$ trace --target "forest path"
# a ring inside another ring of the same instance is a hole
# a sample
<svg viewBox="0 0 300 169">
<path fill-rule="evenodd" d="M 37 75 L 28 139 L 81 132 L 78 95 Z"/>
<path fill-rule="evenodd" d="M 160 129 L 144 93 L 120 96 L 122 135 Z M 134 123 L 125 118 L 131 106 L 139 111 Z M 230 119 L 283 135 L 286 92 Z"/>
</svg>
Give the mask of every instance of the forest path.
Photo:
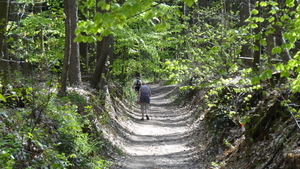
<svg viewBox="0 0 300 169">
<path fill-rule="evenodd" d="M 160 86 L 154 85 L 150 85 L 152 91 L 151 104 L 148 114 L 151 120 L 140 120 L 141 114 L 138 106 L 136 106 L 134 111 L 130 115 L 133 120 L 131 124 L 127 126 L 127 130 L 131 131 L 122 142 L 122 148 L 125 154 L 125 158 L 120 158 L 112 168 L 117 169 L 121 168 L 124 169 L 171 169 L 192 169 L 199 168 L 200 164 L 195 162 L 198 157 L 196 147 L 189 146 L 193 139 L 190 139 L 190 135 L 192 130 L 189 126 L 191 123 L 190 112 L 184 108 L 180 108 L 173 106 L 170 97 L 171 93 L 176 92 L 176 85 Z"/>
</svg>

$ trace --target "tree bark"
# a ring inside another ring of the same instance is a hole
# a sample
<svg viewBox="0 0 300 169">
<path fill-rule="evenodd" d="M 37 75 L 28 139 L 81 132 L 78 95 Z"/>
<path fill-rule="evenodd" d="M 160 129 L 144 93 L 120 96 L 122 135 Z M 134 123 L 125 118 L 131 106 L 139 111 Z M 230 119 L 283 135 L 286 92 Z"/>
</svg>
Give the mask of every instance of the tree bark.
<svg viewBox="0 0 300 169">
<path fill-rule="evenodd" d="M 98 59 L 95 71 L 92 78 L 91 83 L 91 87 L 96 88 L 98 88 L 98 85 L 102 78 L 102 73 L 104 72 L 105 64 L 109 55 L 111 55 L 112 52 L 109 51 L 113 51 L 113 37 L 114 36 L 110 35 L 106 37 L 103 37 L 102 41 L 97 43 L 99 44 L 96 46 L 98 47 L 97 56 Z"/>
<path fill-rule="evenodd" d="M 70 51 L 69 55 L 70 59 L 69 74 L 69 81 L 71 86 L 77 86 L 82 84 L 81 77 L 80 63 L 79 44 L 78 42 L 74 42 L 75 37 L 76 39 L 75 31 L 77 27 L 78 17 L 78 1 L 76 0 L 69 0 L 69 7 L 70 11 L 68 11 L 67 17 L 71 18 L 70 19 L 70 29 L 65 31 L 70 31 L 70 43 L 71 43 L 70 47 Z"/>
<path fill-rule="evenodd" d="M 246 20 L 250 15 L 250 0 L 243 0 L 241 1 L 240 16 L 240 26 L 243 26 L 247 24 Z M 252 50 L 250 48 L 250 44 L 243 44 L 242 46 L 241 53 L 241 57 L 252 57 Z"/>
<path fill-rule="evenodd" d="M 98 42 L 97 43 L 97 53 L 96 55 L 97 59 L 97 63 L 96 68 L 91 80 L 90 84 L 92 88 L 98 88 L 98 85 L 103 78 L 102 79 L 102 74 L 104 74 L 105 70 L 105 65 L 109 56 L 112 57 L 113 57 L 113 37 L 114 36 L 110 35 L 106 37 L 103 37 L 102 41 Z M 105 13 L 106 12 L 97 7 L 96 9 L 96 13 L 97 12 Z M 106 0 L 106 3 L 109 3 L 110 0 Z M 96 3 L 97 5 L 100 0 L 97 0 Z"/>
<path fill-rule="evenodd" d="M 62 73 L 61 80 L 61 84 L 60 82 L 61 87 L 60 87 L 58 95 L 59 97 L 63 97 L 67 95 L 67 81 L 69 69 L 70 55 L 69 56 L 70 52 L 71 38 L 70 31 L 67 30 L 70 30 L 70 19 L 67 14 L 67 16 L 65 20 L 65 46 L 64 59 Z M 70 0 L 64 0 L 64 11 L 66 15 L 69 11 L 69 5 L 68 1 Z"/>
<path fill-rule="evenodd" d="M 87 69 L 89 66 L 89 55 L 88 57 L 89 52 L 88 51 L 89 45 L 88 43 L 80 42 L 79 45 L 79 50 L 80 56 L 82 60 L 81 65 L 81 70 L 82 72 L 86 72 L 89 70 Z M 85 20 L 87 19 L 83 12 L 80 10 L 78 10 L 78 16 L 79 20 Z M 89 11 L 85 8 L 84 11 L 86 13 Z M 83 5 L 83 3 L 84 2 L 80 1 L 80 5 Z M 85 35 L 84 32 L 83 35 Z"/>
<path fill-rule="evenodd" d="M 257 48 L 258 49 L 254 50 L 253 57 L 254 57 L 253 62 L 253 68 L 254 70 L 258 70 L 258 69 L 260 62 L 261 48 L 260 41 L 259 43 L 260 39 L 258 38 L 256 38 L 254 42 L 254 44 Z M 256 23 L 258 24 L 258 27 L 254 29 L 255 36 L 256 35 L 258 35 L 259 34 L 261 30 L 261 26 L 260 23 Z M 261 10 L 260 5 L 257 7 L 258 12 L 259 11 Z"/>
<path fill-rule="evenodd" d="M 5 39 L 6 27 L 8 19 L 8 15 L 9 7 L 10 0 L 3 0 L 1 1 L 0 2 L 0 63 L 2 70 L 0 69 L 1 76 L 3 80 L 3 83 L 6 84 L 9 80 L 9 64 L 7 61 L 1 60 L 4 59 L 8 60 L 5 50 Z"/>
</svg>

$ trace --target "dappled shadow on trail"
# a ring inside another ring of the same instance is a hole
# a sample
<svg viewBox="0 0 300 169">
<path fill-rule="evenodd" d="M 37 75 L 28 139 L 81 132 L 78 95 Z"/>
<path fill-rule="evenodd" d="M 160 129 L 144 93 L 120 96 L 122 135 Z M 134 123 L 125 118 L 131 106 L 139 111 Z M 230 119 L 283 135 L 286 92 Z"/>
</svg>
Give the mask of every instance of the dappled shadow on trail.
<svg viewBox="0 0 300 169">
<path fill-rule="evenodd" d="M 127 158 L 126 165 L 122 166 L 123 169 L 158 169 L 165 168 L 180 169 L 178 168 L 185 169 L 195 169 L 195 165 L 190 162 L 195 161 L 195 157 L 199 155 L 194 150 L 190 149 L 192 150 L 181 151 L 179 152 L 175 152 L 163 155 L 154 155 L 156 154 L 148 155 L 142 155 L 138 156 L 138 158 L 134 155 L 127 155 L 126 158 Z M 190 160 L 185 160 L 187 159 L 192 159 Z"/>
<path fill-rule="evenodd" d="M 134 106 L 133 111 L 127 112 L 130 120 L 126 121 L 126 125 L 122 125 L 118 124 L 119 132 L 118 140 L 122 143 L 120 147 L 124 152 L 126 156 L 117 158 L 115 164 L 110 168 L 115 169 L 174 169 L 179 168 L 183 169 L 188 168 L 197 168 L 202 165 L 196 160 L 198 156 L 195 147 L 191 147 L 193 141 L 190 137 L 192 131 L 189 127 L 192 121 L 190 114 L 187 109 L 175 107 L 170 98 L 176 91 L 177 85 L 170 85 L 168 86 L 150 86 L 152 90 L 151 105 L 149 112 L 150 120 L 139 120 L 141 116 L 138 106 Z"/>
</svg>

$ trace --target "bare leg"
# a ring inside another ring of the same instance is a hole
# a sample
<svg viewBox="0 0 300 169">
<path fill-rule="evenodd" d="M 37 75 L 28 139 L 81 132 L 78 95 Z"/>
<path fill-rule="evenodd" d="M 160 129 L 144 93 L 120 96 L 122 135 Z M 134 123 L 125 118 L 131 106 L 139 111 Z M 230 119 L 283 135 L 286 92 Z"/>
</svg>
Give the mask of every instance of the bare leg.
<svg viewBox="0 0 300 169">
<path fill-rule="evenodd" d="M 144 111 L 145 110 L 141 111 L 142 115 L 142 119 L 144 119 Z"/>
</svg>

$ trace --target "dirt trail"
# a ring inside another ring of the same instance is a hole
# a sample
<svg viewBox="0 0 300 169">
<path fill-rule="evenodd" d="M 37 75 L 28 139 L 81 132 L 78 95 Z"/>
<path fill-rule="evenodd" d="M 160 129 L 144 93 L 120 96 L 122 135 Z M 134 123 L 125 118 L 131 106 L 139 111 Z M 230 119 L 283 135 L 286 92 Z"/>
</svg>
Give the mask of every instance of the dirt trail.
<svg viewBox="0 0 300 169">
<path fill-rule="evenodd" d="M 115 169 L 166 169 L 178 169 L 176 168 L 185 169 L 191 169 L 200 168 L 201 164 L 197 163 L 198 155 L 195 147 L 190 147 L 192 140 L 189 136 L 191 133 L 191 129 L 189 126 L 191 122 L 190 113 L 185 109 L 172 106 L 170 95 L 172 92 L 176 92 L 176 85 L 162 86 L 150 86 L 152 90 L 151 104 L 149 112 L 150 120 L 140 121 L 141 115 L 137 106 L 131 115 L 133 120 L 131 124 L 126 127 L 131 133 L 127 135 L 122 142 L 122 148 L 125 154 L 125 157 L 119 159 L 113 167 L 110 168 Z"/>
</svg>

